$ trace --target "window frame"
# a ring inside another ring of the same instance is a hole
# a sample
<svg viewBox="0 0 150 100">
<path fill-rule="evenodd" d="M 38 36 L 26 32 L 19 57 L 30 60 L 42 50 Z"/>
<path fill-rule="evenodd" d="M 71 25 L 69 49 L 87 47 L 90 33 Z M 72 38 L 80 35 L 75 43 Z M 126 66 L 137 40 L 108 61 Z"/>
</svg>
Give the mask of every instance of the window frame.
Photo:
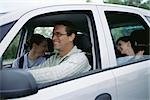
<svg viewBox="0 0 150 100">
<path fill-rule="evenodd" d="M 94 15 L 92 11 L 88 10 L 70 10 L 72 11 L 60 11 L 59 13 L 57 11 L 56 14 L 61 15 L 61 13 L 60 12 L 62 12 L 63 15 L 64 12 L 69 13 L 69 12 L 72 13 L 78 14 L 82 13 L 86 15 L 86 20 L 88 20 L 87 23 L 89 25 L 87 25 L 89 29 L 89 37 L 91 38 L 92 46 L 93 44 L 92 48 L 93 62 L 93 66 L 95 66 L 94 70 L 95 70 L 99 69 L 100 61 L 100 57 L 97 55 L 101 55 L 99 53 L 99 48 L 98 44 L 99 46 L 97 34 L 94 33 L 97 33 L 96 28 L 95 22 L 94 19 Z M 88 74 L 94 72 L 92 71 L 93 72 L 89 72 L 83 73 L 78 75 L 65 78 L 52 82 L 48 83 L 43 83 L 45 84 L 40 85 L 40 89 L 42 88 L 46 88 L 46 87 L 54 85 L 60 83 L 60 84 L 64 82 L 72 80 L 83 77 L 91 74 Z M 18 49 L 17 57 L 21 56 L 23 54 L 23 50 L 20 48 L 23 48 L 23 45 L 21 44 L 25 43 L 26 40 L 29 35 L 32 35 L 30 34 L 26 34 L 34 31 L 32 30 L 34 29 L 28 30 L 28 26 L 26 25 L 31 19 L 32 21 L 32 18 L 26 22 L 23 26 L 23 27 L 21 28 L 26 30 L 20 33 L 23 35 L 20 43 L 20 47 Z M 52 12 L 51 14 L 50 12 L 50 16 L 53 16 Z M 39 14 L 38 16 L 40 16 Z M 37 17 L 36 15 L 35 17 Z M 93 51 L 94 49 L 94 53 Z M 55 12 L 54 13 L 55 15 Z"/>
<path fill-rule="evenodd" d="M 105 14 L 107 21 L 108 21 L 106 14 L 106 12 L 110 13 L 108 12 L 110 12 L 115 14 L 116 12 L 116 14 L 119 13 L 126 15 L 130 16 L 130 15 L 133 16 L 137 16 L 135 17 L 140 18 L 140 25 L 144 27 L 146 31 L 147 29 L 148 31 L 149 27 L 148 25 L 142 17 L 143 16 L 141 16 L 138 14 L 130 12 L 117 11 L 105 11 L 104 10 Z M 150 57 L 146 57 L 145 59 L 142 59 L 131 62 L 127 63 L 120 64 L 118 65 L 117 63 L 117 66 L 123 66 L 130 65 L 136 63 L 142 62 L 150 59 Z M 108 24 L 110 31 L 113 43 L 114 49 L 114 51 L 116 51 L 115 48 L 115 41 L 113 35 L 111 31 L 112 31 L 112 29 L 109 24 L 109 21 Z M 117 60 L 117 56 L 115 52 L 116 58 L 116 62 Z M 139 21 L 138 19 L 137 21 Z M 121 16 L 122 16 L 122 15 L 121 14 Z M 121 27 L 122 27 L 122 26 L 121 25 Z M 150 55 L 149 54 L 149 56 L 150 56 Z M 128 15 L 128 14 L 129 14 L 129 15 Z"/>
</svg>

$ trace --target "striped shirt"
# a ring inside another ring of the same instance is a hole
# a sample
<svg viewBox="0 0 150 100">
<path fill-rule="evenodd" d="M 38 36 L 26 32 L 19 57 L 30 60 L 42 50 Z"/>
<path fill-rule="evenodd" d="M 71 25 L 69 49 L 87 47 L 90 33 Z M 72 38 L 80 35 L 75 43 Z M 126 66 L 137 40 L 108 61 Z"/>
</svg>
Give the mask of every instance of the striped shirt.
<svg viewBox="0 0 150 100">
<path fill-rule="evenodd" d="M 91 66 L 90 66 L 87 58 L 84 53 L 85 52 L 83 52 L 75 46 L 74 46 L 72 50 L 67 54 L 63 57 L 60 57 L 59 54 L 56 53 L 56 54 L 52 56 L 46 61 L 42 64 L 37 67 L 32 68 L 34 69 L 29 70 L 34 77 L 37 82 L 38 83 L 42 83 L 49 82 L 61 79 L 67 77 L 79 74 L 85 72 L 89 71 L 91 68 Z"/>
</svg>

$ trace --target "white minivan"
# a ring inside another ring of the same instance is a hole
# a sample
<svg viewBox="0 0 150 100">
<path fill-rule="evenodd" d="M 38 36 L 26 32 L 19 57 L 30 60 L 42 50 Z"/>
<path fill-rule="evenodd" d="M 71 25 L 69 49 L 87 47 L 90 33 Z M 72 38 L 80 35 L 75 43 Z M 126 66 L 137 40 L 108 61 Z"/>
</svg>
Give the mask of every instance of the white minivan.
<svg viewBox="0 0 150 100">
<path fill-rule="evenodd" d="M 0 15 L 0 99 L 30 100 L 150 100 L 150 32 L 150 11 L 138 8 L 126 6 L 110 4 L 101 4 L 87 3 L 85 4 L 58 4 L 46 6 L 31 8 L 20 9 L 14 12 L 10 12 Z M 76 25 L 78 32 L 78 36 L 77 47 L 83 50 L 87 57 L 92 68 L 89 72 L 87 72 L 77 75 L 61 79 L 51 82 L 37 84 L 34 78 L 30 73 L 25 70 L 21 69 L 12 69 L 12 63 L 16 58 L 21 56 L 27 52 L 29 48 L 26 43 L 32 34 L 37 33 L 41 34 L 47 38 L 52 38 L 53 22 L 61 20 L 66 20 L 70 21 Z M 145 54 L 141 57 L 133 57 L 127 60 L 123 60 L 127 56 L 121 56 L 118 52 L 116 46 L 116 42 L 118 38 L 123 36 L 133 36 L 137 42 L 135 43 L 138 48 L 144 46 Z M 144 30 L 144 33 L 133 33 L 137 30 Z M 122 59 L 121 61 L 118 59 Z"/>
</svg>

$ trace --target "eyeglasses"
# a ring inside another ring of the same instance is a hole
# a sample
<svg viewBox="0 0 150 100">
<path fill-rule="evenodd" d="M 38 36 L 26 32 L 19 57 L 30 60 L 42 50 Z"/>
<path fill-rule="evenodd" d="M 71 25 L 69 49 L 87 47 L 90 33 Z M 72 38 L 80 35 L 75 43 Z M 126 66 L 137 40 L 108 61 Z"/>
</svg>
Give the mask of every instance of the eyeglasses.
<svg viewBox="0 0 150 100">
<path fill-rule="evenodd" d="M 68 35 L 67 34 L 57 33 L 53 33 L 52 37 L 57 36 L 55 37 L 60 37 L 64 35 Z"/>
</svg>

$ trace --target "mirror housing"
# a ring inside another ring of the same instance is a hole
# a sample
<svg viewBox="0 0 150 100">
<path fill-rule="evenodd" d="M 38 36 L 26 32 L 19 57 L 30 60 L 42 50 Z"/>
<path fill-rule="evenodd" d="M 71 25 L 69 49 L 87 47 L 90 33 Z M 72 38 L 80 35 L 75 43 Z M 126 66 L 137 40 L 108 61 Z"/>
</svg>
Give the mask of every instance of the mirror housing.
<svg viewBox="0 0 150 100">
<path fill-rule="evenodd" d="M 19 69 L 5 68 L 7 69 L 1 69 L 0 72 L 0 98 L 8 99 L 12 98 L 16 98 L 26 96 L 37 93 L 38 92 L 38 88 L 35 80 L 31 74 L 25 70 Z"/>
</svg>

